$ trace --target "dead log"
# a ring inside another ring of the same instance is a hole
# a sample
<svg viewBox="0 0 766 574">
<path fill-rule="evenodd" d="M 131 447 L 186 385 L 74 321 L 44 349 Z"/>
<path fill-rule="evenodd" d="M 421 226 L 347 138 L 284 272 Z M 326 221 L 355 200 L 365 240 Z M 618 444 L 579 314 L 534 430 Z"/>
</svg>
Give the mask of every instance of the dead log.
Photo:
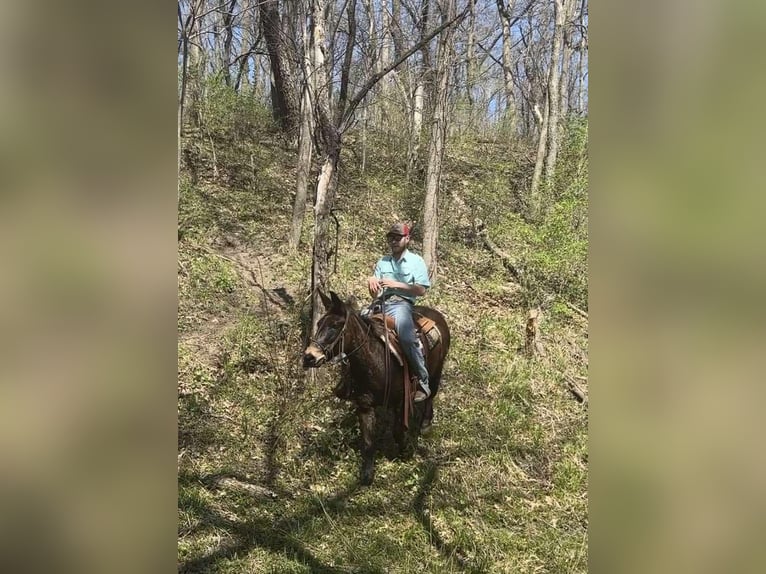
<svg viewBox="0 0 766 574">
<path fill-rule="evenodd" d="M 587 393 L 580 388 L 571 378 L 564 374 L 564 380 L 568 388 L 580 403 L 582 403 L 587 406 L 588 404 L 588 397 Z"/>
</svg>

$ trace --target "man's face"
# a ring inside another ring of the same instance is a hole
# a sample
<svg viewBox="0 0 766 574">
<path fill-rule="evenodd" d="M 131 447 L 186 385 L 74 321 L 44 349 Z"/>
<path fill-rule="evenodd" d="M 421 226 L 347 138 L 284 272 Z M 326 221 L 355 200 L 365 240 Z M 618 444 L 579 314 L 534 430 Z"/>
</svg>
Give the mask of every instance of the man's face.
<svg viewBox="0 0 766 574">
<path fill-rule="evenodd" d="M 405 248 L 408 242 L 409 237 L 393 233 L 386 234 L 386 239 L 393 254 L 397 255 L 401 253 Z"/>
</svg>

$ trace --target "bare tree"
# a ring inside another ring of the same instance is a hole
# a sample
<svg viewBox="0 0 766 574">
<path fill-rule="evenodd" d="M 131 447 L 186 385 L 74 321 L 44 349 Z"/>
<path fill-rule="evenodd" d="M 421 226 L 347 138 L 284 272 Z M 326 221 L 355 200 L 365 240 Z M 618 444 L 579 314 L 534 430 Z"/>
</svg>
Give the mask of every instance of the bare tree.
<svg viewBox="0 0 766 574">
<path fill-rule="evenodd" d="M 237 58 L 238 64 L 238 69 L 234 86 L 235 90 L 239 92 L 243 84 L 248 85 L 251 72 L 255 75 L 256 69 L 256 65 L 251 65 L 258 44 L 260 40 L 260 34 L 256 34 L 257 22 L 255 15 L 257 0 L 243 0 L 242 17 L 240 33 L 241 35 L 241 47 L 240 54 Z"/>
<path fill-rule="evenodd" d="M 224 79 L 227 86 L 232 85 L 230 67 L 232 56 L 232 43 L 234 39 L 234 29 L 235 15 L 234 11 L 236 6 L 237 0 L 229 0 L 228 5 L 225 1 L 221 3 L 222 15 L 222 20 L 224 36 L 223 43 L 223 60 L 224 64 L 223 69 Z"/>
<path fill-rule="evenodd" d="M 311 75 L 322 79 L 322 83 L 317 85 L 315 96 L 315 114 L 316 118 L 315 137 L 321 157 L 321 165 L 317 184 L 314 208 L 314 221 L 312 267 L 313 304 L 312 333 L 316 330 L 320 307 L 319 287 L 326 291 L 329 276 L 330 244 L 329 238 L 330 214 L 333 205 L 337 178 L 337 169 L 340 156 L 341 137 L 337 127 L 332 123 L 329 96 L 329 88 L 324 80 L 327 76 L 325 52 L 325 2 L 321 0 L 311 0 L 312 28 Z"/>
<path fill-rule="evenodd" d="M 438 195 L 440 183 L 445 140 L 447 129 L 447 113 L 450 71 L 453 59 L 453 28 L 448 28 L 439 38 L 436 75 L 435 103 L 432 124 L 427 172 L 424 211 L 424 233 L 423 256 L 432 281 L 437 279 L 437 260 L 436 249 L 438 237 Z M 442 21 L 447 22 L 453 19 L 456 10 L 455 0 L 441 0 Z"/>
<path fill-rule="evenodd" d="M 565 20 L 567 9 L 566 0 L 554 0 L 554 34 L 548 83 L 548 96 L 547 100 L 549 109 L 547 153 L 545 161 L 545 176 L 546 182 L 551 183 L 555 174 L 558 150 L 560 142 L 560 92 L 559 88 L 561 72 L 560 61 L 563 41 Z"/>
<path fill-rule="evenodd" d="M 580 8 L 579 19 L 579 26 L 580 40 L 577 47 L 578 59 L 578 102 L 577 106 L 578 112 L 585 114 L 585 109 L 586 75 L 585 60 L 587 49 L 587 37 L 585 32 L 586 28 L 585 20 L 587 12 L 586 4 L 587 0 L 582 0 Z"/>
<path fill-rule="evenodd" d="M 475 86 L 477 73 L 476 40 L 476 9 L 475 0 L 469 0 L 468 32 L 466 44 L 466 96 L 468 101 L 471 116 L 473 115 L 474 107 L 474 96 L 473 91 Z M 471 124 L 472 116 L 469 121 Z"/>
<path fill-rule="evenodd" d="M 571 0 L 565 0 L 565 11 L 563 29 L 563 37 L 562 48 L 563 52 L 560 85 L 559 107 L 562 118 L 566 118 L 569 112 L 570 106 L 571 83 L 570 79 L 572 59 L 574 43 L 573 37 L 574 33 L 574 22 L 573 22 L 575 6 L 575 1 Z"/>
<path fill-rule="evenodd" d="M 316 90 L 316 77 L 313 73 L 314 68 L 313 55 L 313 38 L 310 34 L 304 17 L 302 34 L 303 42 L 303 69 L 304 73 L 301 102 L 296 183 L 296 195 L 294 201 L 291 229 L 288 240 L 289 247 L 295 250 L 299 245 L 302 228 L 302 224 L 305 214 L 309 175 L 311 167 L 313 148 L 312 134 L 314 121 L 313 101 Z"/>
<path fill-rule="evenodd" d="M 426 36 L 430 17 L 430 0 L 422 0 L 420 10 L 420 16 L 418 23 L 419 39 L 423 43 L 420 53 L 421 57 L 414 74 L 415 87 L 413 95 L 412 112 L 409 117 L 410 123 L 410 137 L 408 141 L 407 174 L 409 178 L 414 171 L 419 158 L 422 138 L 422 129 L 426 96 L 426 84 L 431 73 L 431 54 L 429 44 L 422 39 Z"/>
<path fill-rule="evenodd" d="M 321 307 L 317 287 L 327 291 L 329 280 L 329 262 L 333 251 L 330 240 L 330 220 L 337 186 L 338 170 L 341 148 L 341 134 L 353 116 L 356 109 L 370 91 L 380 80 L 397 67 L 429 41 L 464 17 L 465 13 L 444 22 L 403 54 L 400 58 L 369 77 L 349 100 L 342 115 L 331 113 L 329 96 L 327 86 L 317 86 L 315 101 L 315 120 L 314 137 L 320 164 L 314 206 L 314 224 L 312 262 L 312 289 L 313 293 L 312 306 L 312 333 L 315 329 Z M 313 68 L 311 72 L 318 78 L 326 78 L 325 37 L 324 0 L 312 0 L 312 33 L 313 39 L 312 62 Z M 333 117 L 341 119 L 337 123 L 333 123 Z M 353 49 L 353 45 L 346 48 Z"/>
<path fill-rule="evenodd" d="M 272 106 L 275 118 L 290 137 L 296 136 L 300 106 L 298 96 L 298 86 L 291 63 L 292 46 L 283 32 L 279 8 L 279 0 L 260 0 L 259 4 L 262 29 L 269 55 L 272 77 Z"/>
</svg>

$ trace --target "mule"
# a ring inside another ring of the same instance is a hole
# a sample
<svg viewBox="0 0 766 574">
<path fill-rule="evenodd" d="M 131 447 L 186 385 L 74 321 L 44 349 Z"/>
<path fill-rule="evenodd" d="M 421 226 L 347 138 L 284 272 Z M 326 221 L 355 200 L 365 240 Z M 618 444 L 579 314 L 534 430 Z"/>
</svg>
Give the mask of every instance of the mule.
<svg viewBox="0 0 766 574">
<path fill-rule="evenodd" d="M 316 334 L 305 349 L 303 357 L 303 369 L 316 368 L 330 361 L 342 361 L 345 366 L 344 379 L 336 390 L 337 397 L 353 402 L 356 407 L 360 427 L 362 464 L 359 481 L 366 486 L 374 481 L 376 448 L 374 443 L 375 407 L 383 406 L 394 411 L 393 434 L 401 453 L 407 452 L 408 439 L 406 414 L 410 409 L 412 395 L 416 390 L 415 385 L 410 385 L 410 396 L 405 406 L 404 368 L 386 347 L 383 323 L 362 316 L 349 302 L 344 302 L 332 291 L 329 297 L 319 291 L 326 311 L 319 321 Z M 436 327 L 438 336 L 427 337 L 421 332 L 420 337 L 425 349 L 431 395 L 423 401 L 414 405 L 414 410 L 418 411 L 420 423 L 418 431 L 424 433 L 431 429 L 433 418 L 433 400 L 438 392 L 444 364 L 450 345 L 450 330 L 443 315 L 430 307 L 414 306 L 416 323 L 419 315 L 431 320 Z"/>
</svg>

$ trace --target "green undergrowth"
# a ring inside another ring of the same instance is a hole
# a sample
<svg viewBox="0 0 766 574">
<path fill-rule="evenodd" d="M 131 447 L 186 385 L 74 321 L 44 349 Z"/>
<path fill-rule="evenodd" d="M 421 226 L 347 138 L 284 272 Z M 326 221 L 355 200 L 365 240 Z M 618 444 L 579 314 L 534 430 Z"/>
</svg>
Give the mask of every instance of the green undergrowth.
<svg viewBox="0 0 766 574">
<path fill-rule="evenodd" d="M 588 235 L 567 227 L 586 207 L 581 192 L 565 189 L 543 222 L 532 225 L 502 203 L 512 198 L 506 187 L 512 166 L 468 142 L 448 153 L 446 182 L 459 182 L 462 198 L 486 224 L 496 243 L 519 259 L 541 293 L 556 295 L 543 305 L 541 354 L 529 359 L 525 352 L 525 323 L 530 306 L 544 300 L 520 293 L 502 263 L 473 236 L 446 196 L 440 213 L 439 278 L 423 302 L 445 312 L 454 337 L 436 404 L 433 432 L 418 439 L 414 457 L 401 459 L 391 438 L 389 416 L 378 412 L 378 466 L 373 486 L 359 487 L 358 428 L 352 406 L 331 396 L 340 371 L 334 365 L 307 374 L 299 366 L 306 328 L 310 248 L 306 242 L 293 254 L 285 246 L 291 211 L 294 167 L 289 154 L 277 145 L 261 145 L 252 158 L 260 177 L 239 188 L 215 179 L 206 167 L 193 183 L 187 172 L 181 178 L 179 214 L 179 366 L 178 559 L 180 572 L 368 573 L 523 572 L 587 572 L 587 409 L 567 390 L 567 378 L 587 390 L 587 321 L 568 305 L 585 307 L 584 250 Z M 338 294 L 368 301 L 364 279 L 386 246 L 381 236 L 393 218 L 421 219 L 422 189 L 386 167 L 402 159 L 390 150 L 369 151 L 364 174 L 353 153 L 344 152 L 338 199 L 338 250 L 331 281 Z M 306 240 L 312 225 L 310 208 L 303 226 Z M 227 156 L 230 165 L 218 171 L 246 169 Z M 239 159 L 249 167 L 249 153 Z"/>
</svg>

